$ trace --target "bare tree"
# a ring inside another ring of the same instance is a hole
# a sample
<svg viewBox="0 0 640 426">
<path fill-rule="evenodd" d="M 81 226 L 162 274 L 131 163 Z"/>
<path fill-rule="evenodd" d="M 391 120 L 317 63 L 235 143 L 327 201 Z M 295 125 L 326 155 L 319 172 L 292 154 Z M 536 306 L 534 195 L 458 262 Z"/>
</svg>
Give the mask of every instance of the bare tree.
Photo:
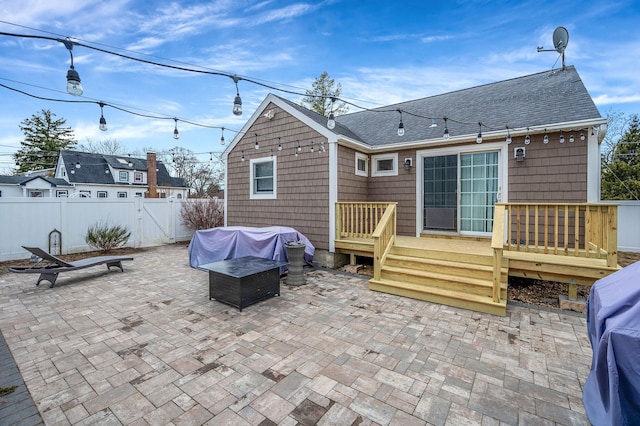
<svg viewBox="0 0 640 426">
<path fill-rule="evenodd" d="M 172 172 L 172 176 L 183 178 L 190 191 L 189 196 L 193 198 L 200 198 L 216 196 L 220 190 L 222 185 L 224 165 L 221 156 L 217 154 L 211 153 L 209 161 L 199 161 L 191 150 L 180 147 L 176 147 L 160 154 L 165 164 Z"/>
<path fill-rule="evenodd" d="M 104 139 L 96 142 L 88 138 L 86 144 L 81 144 L 77 147 L 80 151 L 94 153 L 99 154 L 112 155 L 125 154 L 125 150 L 123 146 L 115 139 Z"/>
</svg>

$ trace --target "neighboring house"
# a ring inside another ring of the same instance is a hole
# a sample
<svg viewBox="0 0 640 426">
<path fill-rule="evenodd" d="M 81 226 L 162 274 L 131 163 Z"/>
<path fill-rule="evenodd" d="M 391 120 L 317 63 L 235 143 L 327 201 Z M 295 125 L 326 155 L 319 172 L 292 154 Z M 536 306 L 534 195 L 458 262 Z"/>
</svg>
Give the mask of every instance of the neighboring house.
<svg viewBox="0 0 640 426">
<path fill-rule="evenodd" d="M 52 178 L 44 176 L 33 175 L 27 176 L 0 176 L 0 197 L 54 197 L 61 193 L 67 193 L 74 189 L 69 183 L 63 179 Z"/>
<path fill-rule="evenodd" d="M 60 152 L 54 177 L 67 181 L 74 189 L 66 195 L 62 193 L 56 196 L 104 198 L 123 198 L 134 197 L 157 198 L 187 198 L 188 190 L 183 179 L 171 177 L 162 161 L 157 161 L 155 153 L 148 151 L 146 159 L 135 158 L 127 155 L 108 155 L 65 150 Z"/>
<path fill-rule="evenodd" d="M 397 202 L 397 234 L 408 236 L 443 236 L 491 238 L 495 202 L 599 202 L 600 144 L 606 130 L 606 119 L 602 117 L 574 67 L 563 70 L 548 71 L 370 110 L 338 116 L 333 130 L 327 127 L 327 118 L 273 94 L 268 95 L 225 151 L 226 162 L 225 187 L 225 225 L 264 226 L 279 225 L 293 227 L 305 235 L 316 247 L 316 261 L 332 267 L 345 260 L 335 257 L 336 202 Z M 402 121 L 405 134 L 398 136 L 398 127 Z"/>
</svg>

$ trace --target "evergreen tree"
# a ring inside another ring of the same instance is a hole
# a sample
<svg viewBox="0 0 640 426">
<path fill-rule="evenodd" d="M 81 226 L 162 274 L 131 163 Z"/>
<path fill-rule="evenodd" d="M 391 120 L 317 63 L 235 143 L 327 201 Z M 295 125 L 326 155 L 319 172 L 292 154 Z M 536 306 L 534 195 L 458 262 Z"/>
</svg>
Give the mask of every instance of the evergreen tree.
<svg viewBox="0 0 640 426">
<path fill-rule="evenodd" d="M 332 103 L 332 98 L 339 98 L 342 92 L 341 84 L 335 82 L 335 80 L 329 76 L 325 70 L 320 76 L 315 79 L 311 89 L 305 91 L 305 95 L 300 104 L 324 116 L 328 117 L 331 112 L 336 116 L 346 113 L 348 111 L 348 107 L 346 103 L 337 101 Z"/>
<path fill-rule="evenodd" d="M 610 159 L 605 158 L 603 162 L 602 179 L 602 200 L 640 200 L 640 120 L 638 115 L 633 115 L 626 131 L 613 150 Z"/>
<path fill-rule="evenodd" d="M 73 130 L 69 127 L 64 127 L 66 120 L 62 118 L 55 119 L 56 115 L 47 109 L 42 109 L 39 113 L 35 114 L 30 118 L 23 120 L 20 124 L 20 128 L 24 135 L 24 139 L 21 143 L 21 147 L 14 156 L 18 167 L 17 173 L 33 170 L 39 170 L 55 167 L 59 151 L 66 149 L 73 149 L 77 143 L 74 137 Z"/>
</svg>

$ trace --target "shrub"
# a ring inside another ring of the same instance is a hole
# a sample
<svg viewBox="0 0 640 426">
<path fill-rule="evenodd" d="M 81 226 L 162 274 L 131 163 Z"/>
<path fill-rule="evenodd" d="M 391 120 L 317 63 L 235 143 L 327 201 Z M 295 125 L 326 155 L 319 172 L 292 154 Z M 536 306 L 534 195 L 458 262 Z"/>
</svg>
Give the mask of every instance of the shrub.
<svg viewBox="0 0 640 426">
<path fill-rule="evenodd" d="M 195 199 L 185 200 L 181 207 L 181 217 L 183 225 L 192 230 L 198 230 L 214 228 L 223 225 L 224 221 L 224 210 L 222 201 L 217 198 L 212 198 L 208 199 Z"/>
<path fill-rule="evenodd" d="M 126 227 L 118 225 L 110 225 L 106 223 L 97 223 L 91 226 L 90 226 L 85 237 L 85 240 L 88 245 L 103 252 L 105 252 L 123 246 L 128 240 L 131 235 L 131 233 Z"/>
</svg>

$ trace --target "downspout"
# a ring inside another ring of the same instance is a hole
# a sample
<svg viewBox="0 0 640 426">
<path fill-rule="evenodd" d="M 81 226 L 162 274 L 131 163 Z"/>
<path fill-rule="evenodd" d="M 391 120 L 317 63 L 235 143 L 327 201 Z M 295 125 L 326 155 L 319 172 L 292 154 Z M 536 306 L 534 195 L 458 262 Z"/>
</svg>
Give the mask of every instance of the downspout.
<svg viewBox="0 0 640 426">
<path fill-rule="evenodd" d="M 607 131 L 607 124 L 600 124 L 600 125 L 592 127 L 594 135 L 591 131 L 588 131 L 587 159 L 587 203 L 597 203 L 601 201 L 601 152 L 600 154 L 601 143 Z"/>
</svg>

